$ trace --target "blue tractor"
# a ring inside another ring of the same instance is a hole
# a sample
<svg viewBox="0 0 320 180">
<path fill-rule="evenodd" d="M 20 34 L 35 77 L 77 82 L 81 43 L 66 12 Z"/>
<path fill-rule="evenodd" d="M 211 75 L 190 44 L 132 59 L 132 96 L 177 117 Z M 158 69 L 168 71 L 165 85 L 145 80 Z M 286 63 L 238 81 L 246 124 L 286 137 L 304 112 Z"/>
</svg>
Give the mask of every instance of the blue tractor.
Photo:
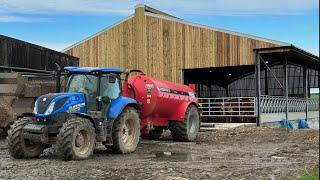
<svg viewBox="0 0 320 180">
<path fill-rule="evenodd" d="M 33 113 L 26 113 L 13 124 L 8 132 L 8 143 L 11 156 L 15 158 L 31 158 L 38 157 L 46 147 L 56 144 L 61 155 L 64 160 L 76 160 L 88 158 L 92 154 L 96 142 L 102 142 L 110 150 L 116 153 L 131 153 L 135 150 L 139 141 L 140 129 L 139 105 L 137 101 L 131 98 L 121 96 L 122 86 L 120 77 L 123 71 L 117 68 L 96 68 L 64 67 L 64 73 L 69 78 L 64 92 L 60 93 L 52 93 L 40 96 L 35 103 Z"/>
</svg>

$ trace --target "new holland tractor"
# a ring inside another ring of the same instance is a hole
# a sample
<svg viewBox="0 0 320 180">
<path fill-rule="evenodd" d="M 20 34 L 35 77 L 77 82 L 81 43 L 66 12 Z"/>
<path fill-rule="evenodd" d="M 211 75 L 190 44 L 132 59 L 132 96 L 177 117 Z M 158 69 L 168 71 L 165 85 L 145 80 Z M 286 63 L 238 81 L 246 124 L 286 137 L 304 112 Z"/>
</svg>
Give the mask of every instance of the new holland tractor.
<svg viewBox="0 0 320 180">
<path fill-rule="evenodd" d="M 8 132 L 8 138 L 9 151 L 12 157 L 17 158 L 31 158 L 38 157 L 46 147 L 56 144 L 61 155 L 64 160 L 73 160 L 86 159 L 92 154 L 96 142 L 102 142 L 107 148 L 113 152 L 122 154 L 134 152 L 138 144 L 140 136 L 148 138 L 159 138 L 164 129 L 170 129 L 174 140 L 185 141 L 190 141 L 194 140 L 198 132 L 200 123 L 200 119 L 197 101 L 193 91 L 190 87 L 169 82 L 157 80 L 149 77 L 139 70 L 125 71 L 123 83 L 121 77 L 123 70 L 116 68 L 98 68 L 64 67 L 64 73 L 68 78 L 68 82 L 63 93 L 51 93 L 40 96 L 35 103 L 33 113 L 24 113 L 22 117 L 15 121 Z M 135 72 L 139 74 L 129 77 L 130 72 Z"/>
</svg>

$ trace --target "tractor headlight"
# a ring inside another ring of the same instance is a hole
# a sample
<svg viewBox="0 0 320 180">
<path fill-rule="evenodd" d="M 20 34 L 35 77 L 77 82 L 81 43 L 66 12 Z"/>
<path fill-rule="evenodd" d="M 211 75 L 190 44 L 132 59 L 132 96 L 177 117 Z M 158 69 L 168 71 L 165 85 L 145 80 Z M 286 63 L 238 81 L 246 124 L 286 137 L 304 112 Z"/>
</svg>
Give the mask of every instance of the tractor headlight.
<svg viewBox="0 0 320 180">
<path fill-rule="evenodd" d="M 47 109 L 44 114 L 47 115 L 51 114 L 53 112 L 55 104 L 55 102 L 51 102 L 53 103 L 50 103 L 49 107 Z"/>
<path fill-rule="evenodd" d="M 37 103 L 35 103 L 33 111 L 34 114 L 37 114 Z"/>
</svg>

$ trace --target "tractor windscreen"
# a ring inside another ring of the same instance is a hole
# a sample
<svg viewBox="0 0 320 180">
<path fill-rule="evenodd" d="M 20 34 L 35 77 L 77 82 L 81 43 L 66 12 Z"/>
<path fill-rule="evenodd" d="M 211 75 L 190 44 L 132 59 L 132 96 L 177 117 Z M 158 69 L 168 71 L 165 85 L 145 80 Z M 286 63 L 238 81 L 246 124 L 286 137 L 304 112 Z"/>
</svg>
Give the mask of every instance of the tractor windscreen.
<svg viewBox="0 0 320 180">
<path fill-rule="evenodd" d="M 85 94 L 86 96 L 87 101 L 88 109 L 95 109 L 96 105 L 96 99 L 97 85 L 98 79 L 97 77 L 93 75 L 79 74 L 74 74 L 70 77 L 66 90 L 66 92 L 80 92 Z"/>
<path fill-rule="evenodd" d="M 107 96 L 106 97 L 110 98 L 110 100 L 113 100 L 119 97 L 121 91 L 120 86 L 120 80 L 116 77 L 109 74 L 108 75 L 102 76 L 100 80 L 100 95 L 103 97 Z"/>
</svg>

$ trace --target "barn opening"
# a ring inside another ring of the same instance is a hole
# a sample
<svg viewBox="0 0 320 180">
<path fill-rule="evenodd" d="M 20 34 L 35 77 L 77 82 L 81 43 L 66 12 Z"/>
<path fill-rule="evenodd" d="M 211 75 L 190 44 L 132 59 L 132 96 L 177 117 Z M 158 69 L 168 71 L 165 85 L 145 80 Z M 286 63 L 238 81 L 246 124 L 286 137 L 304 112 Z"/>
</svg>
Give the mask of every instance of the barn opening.
<svg viewBox="0 0 320 180">
<path fill-rule="evenodd" d="M 185 84 L 195 84 L 196 93 L 200 100 L 203 112 L 202 116 L 203 121 L 218 122 L 245 122 L 261 124 L 286 119 L 293 120 L 319 118 L 319 98 L 313 98 L 312 89 L 319 88 L 319 62 L 318 57 L 293 46 L 283 46 L 285 47 L 255 49 L 256 61 L 256 65 L 231 66 L 188 69 L 183 69 L 183 80 Z"/>
</svg>

